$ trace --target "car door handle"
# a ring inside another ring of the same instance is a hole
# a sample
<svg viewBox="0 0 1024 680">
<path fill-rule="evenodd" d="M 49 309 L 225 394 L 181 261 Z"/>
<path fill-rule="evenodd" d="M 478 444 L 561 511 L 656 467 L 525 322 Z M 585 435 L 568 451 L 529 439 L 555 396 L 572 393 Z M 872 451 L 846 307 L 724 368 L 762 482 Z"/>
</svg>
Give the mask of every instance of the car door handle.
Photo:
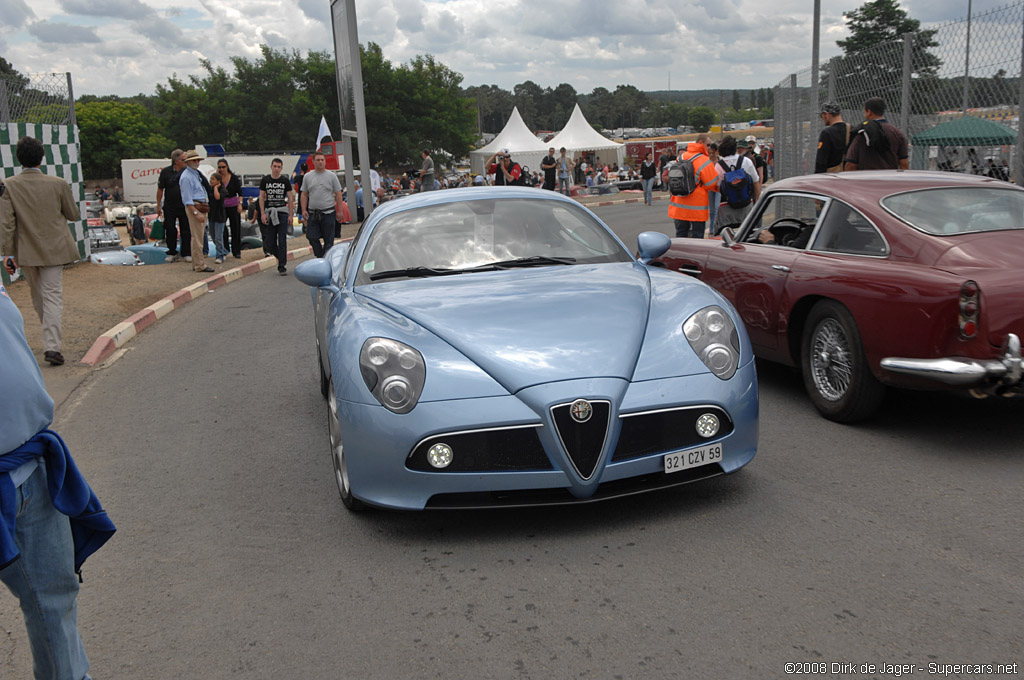
<svg viewBox="0 0 1024 680">
<path fill-rule="evenodd" d="M 702 271 L 697 267 L 688 266 L 678 267 L 678 271 L 687 275 L 698 277 L 702 274 Z"/>
<path fill-rule="evenodd" d="M 771 265 L 771 268 L 778 271 L 786 273 L 788 273 L 792 270 L 787 266 L 781 265 Z"/>
</svg>

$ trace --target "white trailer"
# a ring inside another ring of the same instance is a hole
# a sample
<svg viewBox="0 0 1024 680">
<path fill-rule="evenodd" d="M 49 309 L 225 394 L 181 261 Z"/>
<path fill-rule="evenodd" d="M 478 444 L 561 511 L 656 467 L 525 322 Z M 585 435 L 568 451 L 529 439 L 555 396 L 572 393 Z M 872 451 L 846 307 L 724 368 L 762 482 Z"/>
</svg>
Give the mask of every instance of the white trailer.
<svg viewBox="0 0 1024 680">
<path fill-rule="evenodd" d="M 131 203 L 151 203 L 155 202 L 158 178 L 162 169 L 171 163 L 169 159 L 123 159 L 121 163 L 124 192 L 124 200 Z"/>
</svg>

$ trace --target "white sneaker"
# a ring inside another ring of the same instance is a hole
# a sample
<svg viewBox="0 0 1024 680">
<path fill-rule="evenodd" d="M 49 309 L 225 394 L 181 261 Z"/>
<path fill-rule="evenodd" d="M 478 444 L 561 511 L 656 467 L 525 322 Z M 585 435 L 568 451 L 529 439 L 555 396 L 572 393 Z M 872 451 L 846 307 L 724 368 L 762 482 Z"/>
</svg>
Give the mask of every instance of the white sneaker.
<svg viewBox="0 0 1024 680">
<path fill-rule="evenodd" d="M 165 263 L 172 263 L 177 260 L 176 259 L 176 258 L 177 257 L 169 255 L 165 257 Z"/>
<path fill-rule="evenodd" d="M 184 261 L 188 262 L 192 262 L 192 257 L 190 256 L 185 256 L 184 259 Z"/>
<path fill-rule="evenodd" d="M 223 264 L 224 260 L 222 257 L 219 257 L 215 259 L 215 262 L 218 264 Z"/>
</svg>

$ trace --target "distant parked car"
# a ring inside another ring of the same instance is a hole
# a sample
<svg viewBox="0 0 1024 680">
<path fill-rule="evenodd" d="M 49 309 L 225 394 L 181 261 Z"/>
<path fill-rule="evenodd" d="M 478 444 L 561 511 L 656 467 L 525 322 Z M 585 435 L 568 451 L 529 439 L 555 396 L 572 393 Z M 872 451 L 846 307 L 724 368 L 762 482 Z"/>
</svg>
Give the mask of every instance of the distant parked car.
<svg viewBox="0 0 1024 680">
<path fill-rule="evenodd" d="M 108 203 L 105 209 L 105 218 L 108 224 L 119 226 L 124 226 L 128 224 L 135 213 L 132 205 L 125 203 Z"/>
<path fill-rule="evenodd" d="M 962 389 L 976 396 L 1019 396 L 1023 392 L 1021 338 L 1024 334 L 1024 295 L 1020 267 L 1024 259 L 1024 189 L 996 179 L 954 173 L 871 171 L 794 177 L 770 184 L 741 226 L 724 229 L 721 240 L 680 239 L 655 263 L 702 280 L 722 293 L 739 311 L 758 357 L 801 367 L 809 397 L 824 417 L 845 423 L 867 418 L 880 406 L 885 385 L 922 389 Z"/>
<path fill-rule="evenodd" d="M 88 237 L 90 241 L 90 250 L 94 252 L 102 250 L 114 249 L 122 247 L 120 236 L 116 229 L 112 226 L 105 224 L 96 225 L 88 224 Z"/>
</svg>

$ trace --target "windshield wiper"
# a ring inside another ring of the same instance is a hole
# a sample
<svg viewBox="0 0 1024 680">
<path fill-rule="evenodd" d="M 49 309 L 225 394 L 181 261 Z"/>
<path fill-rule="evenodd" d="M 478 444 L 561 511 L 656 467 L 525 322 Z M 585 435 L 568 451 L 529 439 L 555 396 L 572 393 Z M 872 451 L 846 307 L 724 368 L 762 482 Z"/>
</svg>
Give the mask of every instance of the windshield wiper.
<svg viewBox="0 0 1024 680">
<path fill-rule="evenodd" d="M 428 277 L 461 274 L 465 270 L 457 269 L 433 268 L 420 266 L 403 269 L 389 270 L 371 274 L 369 277 L 371 281 L 391 278 L 408 277 Z"/>
<path fill-rule="evenodd" d="M 485 266 L 500 269 L 518 267 L 524 267 L 545 265 L 558 264 L 568 265 L 576 262 L 576 258 L 568 257 L 554 257 L 540 255 L 536 256 L 526 257 L 489 263 Z"/>
</svg>

